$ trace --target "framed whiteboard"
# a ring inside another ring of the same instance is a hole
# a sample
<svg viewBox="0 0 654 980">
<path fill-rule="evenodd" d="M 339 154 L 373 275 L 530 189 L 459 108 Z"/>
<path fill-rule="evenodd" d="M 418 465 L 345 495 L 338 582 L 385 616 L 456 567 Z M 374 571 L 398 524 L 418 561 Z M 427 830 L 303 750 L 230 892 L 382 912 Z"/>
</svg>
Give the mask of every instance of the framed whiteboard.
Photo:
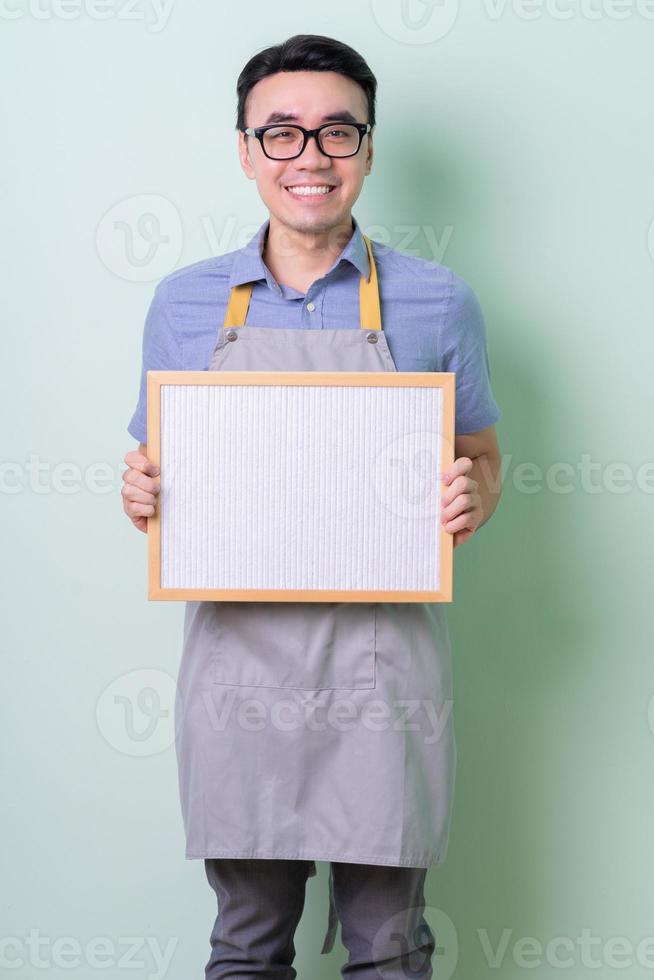
<svg viewBox="0 0 654 980">
<path fill-rule="evenodd" d="M 444 530 L 440 518 L 441 474 L 454 459 L 454 373 L 418 372 L 221 371 L 148 371 L 147 456 L 159 466 L 161 487 L 155 515 L 148 519 L 148 598 L 159 600 L 241 600 L 245 601 L 448 602 L 452 599 L 452 535 Z"/>
</svg>

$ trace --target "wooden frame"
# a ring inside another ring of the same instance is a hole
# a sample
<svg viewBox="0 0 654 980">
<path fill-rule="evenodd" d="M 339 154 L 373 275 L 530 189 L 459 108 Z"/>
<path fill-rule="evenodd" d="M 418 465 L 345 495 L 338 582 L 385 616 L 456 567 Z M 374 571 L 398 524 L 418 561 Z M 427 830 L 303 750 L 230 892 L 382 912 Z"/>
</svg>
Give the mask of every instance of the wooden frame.
<svg viewBox="0 0 654 980">
<path fill-rule="evenodd" d="M 437 471 L 440 475 L 454 460 L 454 421 L 455 375 L 449 372 L 383 372 L 257 371 L 222 371 L 147 371 L 147 457 L 161 468 L 162 492 L 165 488 L 166 472 L 161 466 L 161 388 L 169 385 L 226 386 L 230 385 L 321 386 L 429 387 L 441 389 L 440 414 L 440 452 Z M 276 589 L 174 588 L 161 586 L 161 519 L 162 495 L 158 498 L 156 514 L 148 519 L 148 598 L 152 600 L 174 600 L 201 601 L 236 600 L 249 601 L 444 602 L 452 602 L 452 578 L 453 546 L 452 535 L 439 523 L 439 587 L 434 589 L 353 590 L 341 589 Z M 442 486 L 438 485 L 438 511 Z"/>
</svg>

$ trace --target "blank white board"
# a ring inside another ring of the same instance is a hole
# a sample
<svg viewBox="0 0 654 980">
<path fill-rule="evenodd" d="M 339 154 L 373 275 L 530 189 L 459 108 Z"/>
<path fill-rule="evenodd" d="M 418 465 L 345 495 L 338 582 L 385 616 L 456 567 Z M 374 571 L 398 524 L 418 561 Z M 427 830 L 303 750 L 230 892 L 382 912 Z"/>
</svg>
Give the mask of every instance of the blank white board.
<svg viewBox="0 0 654 980">
<path fill-rule="evenodd" d="M 451 601 L 452 536 L 443 530 L 440 520 L 441 473 L 453 458 L 454 374 L 427 372 L 149 372 L 148 377 L 148 456 L 161 467 L 161 488 L 155 517 L 148 519 L 150 599 L 226 599 L 296 601 Z"/>
</svg>

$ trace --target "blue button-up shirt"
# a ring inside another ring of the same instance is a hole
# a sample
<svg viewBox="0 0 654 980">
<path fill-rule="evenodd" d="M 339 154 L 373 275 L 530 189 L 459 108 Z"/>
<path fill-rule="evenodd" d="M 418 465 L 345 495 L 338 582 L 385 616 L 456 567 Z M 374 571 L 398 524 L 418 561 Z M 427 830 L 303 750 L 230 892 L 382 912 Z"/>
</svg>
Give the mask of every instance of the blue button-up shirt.
<svg viewBox="0 0 654 980">
<path fill-rule="evenodd" d="M 306 293 L 277 282 L 262 259 L 268 220 L 244 248 L 194 263 L 171 273 L 157 284 L 145 321 L 139 399 L 127 431 L 142 444 L 147 442 L 147 370 L 207 370 L 223 323 L 231 287 L 247 282 L 254 282 L 246 324 L 274 328 L 359 328 L 359 276 L 369 276 L 369 261 L 360 226 L 353 217 L 353 235 L 329 270 L 312 284 Z M 377 269 L 383 330 L 397 371 L 447 371 L 456 373 L 455 434 L 476 432 L 498 421 L 502 415 L 492 392 L 484 317 L 471 286 L 446 266 L 402 253 L 386 245 L 372 241 L 372 248 Z"/>
</svg>

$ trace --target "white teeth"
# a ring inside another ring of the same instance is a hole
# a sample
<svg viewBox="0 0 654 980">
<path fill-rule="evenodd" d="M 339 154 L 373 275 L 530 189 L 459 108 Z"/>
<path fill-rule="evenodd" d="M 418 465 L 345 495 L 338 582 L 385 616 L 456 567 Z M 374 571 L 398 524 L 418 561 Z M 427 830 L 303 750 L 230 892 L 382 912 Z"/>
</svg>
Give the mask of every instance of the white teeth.
<svg viewBox="0 0 654 980">
<path fill-rule="evenodd" d="M 323 195 L 329 193 L 332 187 L 327 186 L 292 186 L 287 188 L 291 193 L 303 196 L 306 196 L 319 194 Z"/>
</svg>

